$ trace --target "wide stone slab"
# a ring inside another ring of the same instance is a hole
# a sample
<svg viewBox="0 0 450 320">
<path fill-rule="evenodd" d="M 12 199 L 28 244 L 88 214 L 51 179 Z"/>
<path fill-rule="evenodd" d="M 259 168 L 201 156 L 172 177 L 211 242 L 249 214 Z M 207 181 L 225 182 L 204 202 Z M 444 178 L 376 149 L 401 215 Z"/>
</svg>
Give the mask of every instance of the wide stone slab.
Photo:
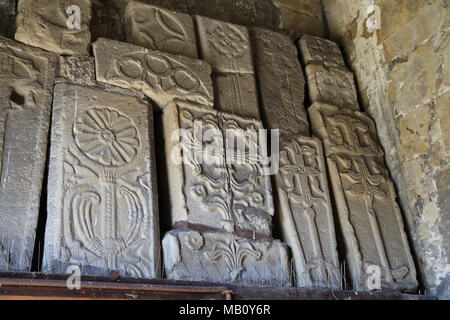
<svg viewBox="0 0 450 320">
<path fill-rule="evenodd" d="M 193 20 L 190 15 L 175 12 L 144 3 L 137 1 L 130 1 L 125 10 L 125 33 L 126 41 L 152 50 L 157 50 L 174 54 L 187 56 L 193 58 L 198 58 L 197 44 Z"/>
<path fill-rule="evenodd" d="M 337 43 L 331 41 L 326 39 L 309 35 L 303 35 L 298 42 L 298 46 L 300 50 L 302 59 L 304 65 L 312 64 L 316 64 L 331 68 L 336 68 L 347 69 L 340 49 Z"/>
<path fill-rule="evenodd" d="M 407 239 L 398 203 L 394 185 L 384 164 L 384 158 L 376 134 L 374 121 L 364 114 L 329 105 L 316 103 L 308 109 L 312 123 L 313 133 L 323 139 L 331 184 L 337 210 L 337 214 L 345 245 L 346 261 L 355 290 L 369 290 L 377 274 L 381 275 L 381 287 L 409 291 L 414 291 L 417 287 L 416 271 Z"/>
<path fill-rule="evenodd" d="M 298 59 L 298 52 L 293 42 L 288 36 L 271 31 L 258 28 L 251 28 L 250 33 L 252 38 L 255 61 L 255 67 L 259 93 L 261 100 L 261 111 L 264 122 L 268 129 L 279 129 L 282 140 L 287 141 L 294 138 L 298 135 L 309 136 L 309 125 L 305 108 L 304 109 L 305 87 L 305 81 L 300 63 Z"/>
<path fill-rule="evenodd" d="M 100 38 L 93 45 L 95 59 L 97 80 L 125 88 L 141 91 L 146 95 L 162 109 L 175 99 L 189 101 L 212 107 L 214 98 L 211 76 L 211 67 L 203 61 L 156 51 L 121 42 Z"/>
<path fill-rule="evenodd" d="M 33 46 L 38 47 L 61 54 L 76 54 L 89 55 L 89 45 L 91 36 L 89 29 L 89 25 L 91 17 L 91 0 L 18 0 L 18 14 L 16 22 L 17 27 L 15 35 L 16 40 Z M 73 23 L 79 12 L 80 23 L 79 28 Z"/>
<path fill-rule="evenodd" d="M 271 217 L 274 213 L 271 189 L 270 176 L 266 174 L 267 166 L 263 157 L 266 146 L 266 140 L 258 141 L 258 130 L 262 128 L 261 122 L 251 119 L 241 117 L 198 106 L 177 102 L 166 108 L 163 114 L 166 160 L 171 209 L 170 213 L 173 226 L 189 226 L 193 228 L 223 229 L 229 232 L 236 232 L 248 237 L 271 237 Z"/>
<path fill-rule="evenodd" d="M 321 143 L 317 138 L 299 137 L 287 142 L 280 153 L 280 168 L 275 178 L 275 187 L 277 194 L 277 201 L 276 205 L 278 216 L 278 222 L 281 228 L 284 239 L 291 249 L 294 262 L 294 269 L 296 273 L 296 283 L 298 287 L 319 287 L 341 289 L 341 274 L 337 250 L 336 235 L 334 225 L 332 205 L 328 188 L 327 173 Z"/>
<path fill-rule="evenodd" d="M 177 230 L 172 230 L 166 234 L 162 242 L 164 257 L 165 276 L 169 279 L 197 281 L 228 282 L 246 284 L 290 286 L 291 282 L 291 274 L 286 245 L 276 240 L 252 240 L 225 233 L 213 232 L 204 232 Z"/>
<path fill-rule="evenodd" d="M 56 55 L 0 37 L 0 270 L 7 271 L 29 271 L 32 259 L 40 202 L 47 148 L 53 86 L 57 59 Z"/>
<path fill-rule="evenodd" d="M 107 276 L 113 270 L 117 271 L 122 277 L 151 278 L 160 276 L 160 246 L 153 133 L 153 117 L 152 109 L 148 102 L 133 97 L 96 88 L 64 83 L 55 85 L 48 186 L 48 213 L 46 229 L 43 272 L 64 274 L 70 265 L 79 266 L 83 275 Z"/>
<path fill-rule="evenodd" d="M 314 65 L 307 65 L 305 70 L 308 84 L 310 99 L 312 103 L 317 102 L 332 104 L 342 108 L 347 108 L 358 112 L 360 109 L 357 98 L 357 93 L 355 85 L 353 73 L 349 71 L 333 68 L 329 69 L 319 65 Z"/>
</svg>

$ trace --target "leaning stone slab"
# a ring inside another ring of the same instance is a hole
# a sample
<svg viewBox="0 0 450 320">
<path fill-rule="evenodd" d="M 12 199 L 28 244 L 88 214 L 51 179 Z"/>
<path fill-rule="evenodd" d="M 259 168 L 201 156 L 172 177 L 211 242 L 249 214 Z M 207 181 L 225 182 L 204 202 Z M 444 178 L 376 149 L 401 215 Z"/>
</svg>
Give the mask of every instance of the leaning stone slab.
<svg viewBox="0 0 450 320">
<path fill-rule="evenodd" d="M 347 263 L 353 283 L 353 290 L 367 290 L 374 289 L 372 280 L 380 273 L 382 288 L 397 289 L 407 291 L 414 291 L 417 287 L 416 272 L 410 249 L 404 229 L 401 213 L 397 203 L 394 185 L 384 164 L 384 157 L 376 135 L 375 124 L 369 117 L 362 113 L 329 105 L 316 103 L 308 109 L 312 123 L 313 133 L 323 139 L 333 194 L 335 200 L 340 227 L 345 245 Z"/>
<path fill-rule="evenodd" d="M 297 287 L 321 287 L 337 289 L 341 289 L 341 275 L 337 250 L 336 235 L 334 226 L 332 206 L 328 187 L 327 176 L 321 141 L 316 138 L 304 137 L 300 136 L 286 143 L 280 154 L 280 166 L 279 171 L 275 177 L 275 184 L 277 195 L 277 213 L 284 239 L 292 250 L 297 283 Z"/>
<path fill-rule="evenodd" d="M 163 121 L 165 141 L 166 161 L 170 197 L 172 226 L 195 228 L 223 229 L 229 232 L 235 232 L 250 238 L 257 237 L 271 237 L 271 217 L 274 212 L 271 191 L 270 175 L 265 175 L 267 167 L 259 152 L 266 147 L 265 142 L 257 141 L 258 129 L 262 128 L 262 122 L 176 101 L 164 110 Z M 238 152 L 238 146 L 243 146 L 246 151 Z"/>
<path fill-rule="evenodd" d="M 187 56 L 193 58 L 198 58 L 197 46 L 193 18 L 189 15 L 175 12 L 137 1 L 130 1 L 125 10 L 125 36 L 127 42 L 153 50 L 157 50 L 173 54 Z"/>
<path fill-rule="evenodd" d="M 305 81 L 300 63 L 298 59 L 298 52 L 293 42 L 288 36 L 271 31 L 253 27 L 250 31 L 252 39 L 254 52 L 256 76 L 261 100 L 261 111 L 265 125 L 270 129 L 279 129 L 281 137 L 283 141 L 288 141 L 294 138 L 298 135 L 309 136 L 309 125 L 305 108 L 304 109 L 305 85 Z"/>
<path fill-rule="evenodd" d="M 336 68 L 347 69 L 340 49 L 337 43 L 321 38 L 309 35 L 303 35 L 298 42 L 299 47 L 304 65 L 315 64 L 322 65 L 329 68 Z"/>
<path fill-rule="evenodd" d="M 291 275 L 286 244 L 276 240 L 251 240 L 230 234 L 215 232 L 204 232 L 177 230 L 172 230 L 166 234 L 162 242 L 164 258 L 165 275 L 169 279 L 193 281 L 202 281 L 223 282 L 258 285 L 291 286 Z"/>
<path fill-rule="evenodd" d="M 195 102 L 212 108 L 214 97 L 211 76 L 211 67 L 203 61 L 156 51 L 121 42 L 100 38 L 93 45 L 95 59 L 97 80 L 114 85 L 143 92 L 162 109 L 174 99 Z"/>
<path fill-rule="evenodd" d="M 95 84 L 95 65 L 94 58 L 87 56 L 60 56 L 59 61 L 59 68 L 58 77 L 63 78 L 69 81 L 74 83 L 91 85 Z"/>
<path fill-rule="evenodd" d="M 55 86 L 48 186 L 48 214 L 46 227 L 43 271 L 51 273 L 64 273 L 71 264 L 80 267 L 82 274 L 98 276 L 105 276 L 115 269 L 122 277 L 153 278 L 160 275 L 160 259 L 159 230 L 154 152 L 152 108 L 148 103 L 132 96 L 109 92 L 97 88 L 61 83 Z"/>
<path fill-rule="evenodd" d="M 33 46 L 38 47 L 61 54 L 75 54 L 88 55 L 90 37 L 89 25 L 91 17 L 91 0 L 18 0 L 18 14 L 16 23 L 17 27 L 15 35 L 16 40 Z M 73 22 L 79 13 L 80 19 L 80 28 L 76 28 Z"/>
<path fill-rule="evenodd" d="M 306 65 L 306 73 L 308 84 L 310 98 L 313 103 L 318 102 L 332 104 L 342 108 L 347 108 L 356 111 L 360 110 L 358 102 L 353 73 L 348 71 L 334 68 L 328 69 L 319 65 Z"/>
<path fill-rule="evenodd" d="M 29 271 L 32 259 L 40 202 L 46 156 L 53 87 L 57 59 L 56 55 L 0 37 L 0 271 Z"/>
</svg>

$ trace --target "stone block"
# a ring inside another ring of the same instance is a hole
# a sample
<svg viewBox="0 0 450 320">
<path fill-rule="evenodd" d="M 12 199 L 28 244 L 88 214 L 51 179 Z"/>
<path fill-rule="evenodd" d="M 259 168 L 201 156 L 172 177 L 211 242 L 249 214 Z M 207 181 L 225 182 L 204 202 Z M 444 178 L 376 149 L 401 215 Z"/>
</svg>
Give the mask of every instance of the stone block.
<svg viewBox="0 0 450 320">
<path fill-rule="evenodd" d="M 15 27 L 16 8 L 17 2 L 16 0 L 0 0 L 0 36 L 12 39 L 14 35 Z"/>
<path fill-rule="evenodd" d="M 302 59 L 304 65 L 313 64 L 317 64 L 322 65 L 328 68 L 336 68 L 347 69 L 340 49 L 337 43 L 322 38 L 309 35 L 303 35 L 298 42 L 298 46 L 300 50 Z"/>
<path fill-rule="evenodd" d="M 42 188 L 47 149 L 53 87 L 57 60 L 56 55 L 4 38 L 0 37 L 0 271 L 29 271 L 31 266 L 40 204 L 40 197 Z"/>
<path fill-rule="evenodd" d="M 189 101 L 212 107 L 213 103 L 213 91 L 210 66 L 203 61 L 156 51 L 129 44 L 101 38 L 93 44 L 95 59 L 97 80 L 125 88 L 141 91 L 146 95 L 162 109 L 175 99 Z"/>
<path fill-rule="evenodd" d="M 59 61 L 59 72 L 58 76 L 67 80 L 71 82 L 82 84 L 82 83 L 90 85 L 95 84 L 95 65 L 94 58 L 87 56 L 60 56 Z"/>
<path fill-rule="evenodd" d="M 198 58 L 197 44 L 193 20 L 190 15 L 175 12 L 137 1 L 130 1 L 125 10 L 125 36 L 127 42 L 153 50 L 157 50 L 173 54 L 187 56 L 193 58 Z"/>
<path fill-rule="evenodd" d="M 160 246 L 153 130 L 153 113 L 149 103 L 132 96 L 115 93 L 96 88 L 64 83 L 55 85 L 48 186 L 48 213 L 45 237 L 44 259 L 43 271 L 50 273 L 65 273 L 68 266 L 75 265 L 80 267 L 82 274 L 97 276 L 108 276 L 111 271 L 117 271 L 122 277 L 145 278 L 160 277 Z"/>
<path fill-rule="evenodd" d="M 18 0 L 18 14 L 16 22 L 17 27 L 15 35 L 15 39 L 26 44 L 42 48 L 46 50 L 62 54 L 74 54 L 89 55 L 90 34 L 89 27 L 91 16 L 91 0 Z M 79 29 L 72 23 L 79 12 L 80 21 Z M 80 12 L 74 6 L 78 6 Z"/>
</svg>

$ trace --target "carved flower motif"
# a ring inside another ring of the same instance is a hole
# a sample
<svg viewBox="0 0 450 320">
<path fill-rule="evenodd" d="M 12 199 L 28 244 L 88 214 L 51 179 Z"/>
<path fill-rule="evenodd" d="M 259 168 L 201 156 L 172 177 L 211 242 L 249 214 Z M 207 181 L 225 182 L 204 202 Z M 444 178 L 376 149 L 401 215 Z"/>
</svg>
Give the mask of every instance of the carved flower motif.
<svg viewBox="0 0 450 320">
<path fill-rule="evenodd" d="M 243 56 L 247 52 L 248 48 L 243 34 L 239 30 L 234 27 L 227 24 L 220 24 L 210 33 L 211 35 L 210 43 L 217 51 L 225 56 L 230 59 L 237 58 Z"/>
<path fill-rule="evenodd" d="M 137 129 L 135 127 L 127 117 L 112 109 L 93 108 L 81 114 L 75 122 L 73 130 L 76 143 L 80 150 L 90 159 L 106 166 L 120 166 L 128 163 L 132 161 L 136 155 L 139 144 Z"/>
<path fill-rule="evenodd" d="M 190 232 L 188 236 L 188 238 L 189 246 L 194 250 L 199 250 L 203 247 L 204 241 L 204 240 L 201 234 L 197 232 Z"/>
</svg>

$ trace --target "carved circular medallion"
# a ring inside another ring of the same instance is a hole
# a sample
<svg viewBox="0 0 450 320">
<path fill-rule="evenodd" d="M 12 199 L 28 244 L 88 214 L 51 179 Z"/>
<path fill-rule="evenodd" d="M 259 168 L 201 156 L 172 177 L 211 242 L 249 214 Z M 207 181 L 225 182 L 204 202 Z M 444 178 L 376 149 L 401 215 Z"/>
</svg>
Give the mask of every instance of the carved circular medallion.
<svg viewBox="0 0 450 320">
<path fill-rule="evenodd" d="M 80 150 L 90 159 L 102 165 L 109 166 L 120 166 L 131 162 L 135 158 L 140 143 L 137 130 L 133 123 L 125 116 L 113 109 L 105 108 L 92 108 L 79 115 L 75 122 L 73 130 L 76 143 Z"/>
</svg>

